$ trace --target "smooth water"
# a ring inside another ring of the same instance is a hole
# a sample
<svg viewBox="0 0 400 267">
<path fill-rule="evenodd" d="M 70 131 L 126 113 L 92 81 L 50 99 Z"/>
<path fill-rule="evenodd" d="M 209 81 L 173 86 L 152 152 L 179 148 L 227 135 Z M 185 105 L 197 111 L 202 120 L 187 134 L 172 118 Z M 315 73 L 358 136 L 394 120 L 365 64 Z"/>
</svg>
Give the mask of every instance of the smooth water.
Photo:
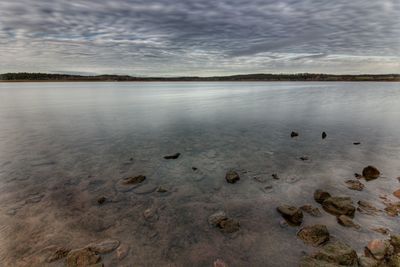
<svg viewBox="0 0 400 267">
<path fill-rule="evenodd" d="M 400 185 L 396 177 L 400 176 L 400 83 L 240 82 L 232 83 L 181 82 L 177 83 L 0 83 L 0 260 L 1 266 L 43 266 L 40 250 L 53 244 L 71 249 L 82 247 L 93 241 L 108 238 L 118 239 L 129 251 L 125 259 L 119 260 L 115 251 L 101 256 L 105 266 L 211 266 L 216 259 L 222 259 L 230 266 L 296 266 L 303 255 L 313 250 L 295 236 L 300 227 L 281 227 L 282 218 L 276 211 L 277 206 L 285 203 L 299 206 L 309 203 L 323 210 L 313 199 L 314 190 L 320 188 L 340 196 L 351 196 L 354 202 L 367 199 L 379 208 L 384 207 L 379 196 L 392 194 Z M 361 231 L 340 226 L 333 216 L 322 211 L 323 216 L 319 218 L 305 214 L 303 225 L 322 223 L 327 226 L 332 236 L 349 244 L 360 254 L 369 239 L 385 237 L 370 228 L 381 226 L 400 233 L 399 218 L 381 214 L 377 216 L 356 213 L 354 221 L 362 226 Z M 382 177 L 367 183 L 361 192 L 348 189 L 344 182 L 371 163 L 382 171 Z M 233 234 L 224 234 L 207 223 L 208 215 L 223 209 L 229 216 L 240 220 L 241 229 Z M 121 178 L 144 174 L 147 178 L 139 188 L 122 193 L 116 185 Z M 231 169 L 237 170 L 242 179 L 234 185 L 225 181 L 225 172 Z M 165 160 L 163 156 L 178 152 L 182 154 L 177 160 Z M 65 266 L 63 259 L 45 266 Z M 97 199 L 103 195 L 107 202 L 98 206 Z M 300 132 L 298 138 L 289 138 L 292 130 Z M 153 213 L 150 219 L 142 214 L 148 209 Z M 166 193 L 156 192 L 158 186 L 168 189 Z M 321 140 L 321 131 L 327 131 L 327 139 Z M 270 176 L 276 172 L 281 179 L 275 180 Z M 308 156 L 308 161 L 299 160 L 300 156 Z M 358 141 L 362 144 L 357 146 L 352 143 Z"/>
</svg>

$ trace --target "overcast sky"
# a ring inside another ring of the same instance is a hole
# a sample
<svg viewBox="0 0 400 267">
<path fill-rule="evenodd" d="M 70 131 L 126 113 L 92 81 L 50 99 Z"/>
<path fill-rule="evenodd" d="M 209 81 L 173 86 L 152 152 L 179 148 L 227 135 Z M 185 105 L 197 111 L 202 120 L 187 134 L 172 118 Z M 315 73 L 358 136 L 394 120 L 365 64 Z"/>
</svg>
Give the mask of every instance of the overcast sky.
<svg viewBox="0 0 400 267">
<path fill-rule="evenodd" d="M 155 0 L 0 0 L 0 73 L 21 71 L 94 74 L 105 73 L 153 76 L 192 75 L 215 75 L 245 73 L 292 73 L 296 72 L 339 73 L 400 73 L 400 0 L 286 0 L 282 1 L 264 0 Z"/>
</svg>

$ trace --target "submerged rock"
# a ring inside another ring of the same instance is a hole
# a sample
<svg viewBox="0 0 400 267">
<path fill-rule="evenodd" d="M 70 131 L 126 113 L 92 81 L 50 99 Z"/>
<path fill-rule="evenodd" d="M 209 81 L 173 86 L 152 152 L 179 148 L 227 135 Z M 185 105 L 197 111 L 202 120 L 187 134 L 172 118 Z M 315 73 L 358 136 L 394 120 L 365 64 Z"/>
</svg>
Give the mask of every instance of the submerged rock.
<svg viewBox="0 0 400 267">
<path fill-rule="evenodd" d="M 316 217 L 320 217 L 322 215 L 320 210 L 316 207 L 311 206 L 313 205 L 307 204 L 302 206 L 301 205 L 300 209 L 305 212 L 311 215 L 312 216 Z"/>
<path fill-rule="evenodd" d="M 235 171 L 231 170 L 229 170 L 226 174 L 225 178 L 228 183 L 233 183 L 231 184 L 235 183 L 240 180 L 240 178 L 239 174 Z"/>
<path fill-rule="evenodd" d="M 99 254 L 105 254 L 110 252 L 116 249 L 120 244 L 120 243 L 118 240 L 114 239 L 108 239 L 92 243 L 86 246 L 88 248 L 92 251 L 93 251 Z"/>
<path fill-rule="evenodd" d="M 160 185 L 157 189 L 157 192 L 162 193 L 168 192 L 168 190 L 161 186 Z"/>
<path fill-rule="evenodd" d="M 314 200 L 318 203 L 322 204 L 324 200 L 332 196 L 327 192 L 323 191 L 319 189 L 317 189 L 314 194 Z"/>
<path fill-rule="evenodd" d="M 342 215 L 346 215 L 353 218 L 354 216 L 355 210 L 356 210 L 350 197 L 330 197 L 326 199 L 325 199 L 322 204 L 323 209 L 329 213 L 330 213 L 337 216 Z"/>
<path fill-rule="evenodd" d="M 388 256 L 392 255 L 394 251 L 394 249 L 390 242 L 386 240 L 380 240 L 376 239 L 371 241 L 370 241 L 366 247 L 365 248 L 365 252 L 366 256 L 370 256 L 376 259 L 377 260 L 381 260 Z"/>
<path fill-rule="evenodd" d="M 118 260 L 121 260 L 125 258 L 129 253 L 130 248 L 129 246 L 125 244 L 122 244 L 117 248 L 116 253 Z"/>
<path fill-rule="evenodd" d="M 182 154 L 179 153 L 175 153 L 175 154 L 164 156 L 164 159 L 176 159 Z"/>
<path fill-rule="evenodd" d="M 356 180 L 348 180 L 345 182 L 347 187 L 352 190 L 362 191 L 363 190 L 365 186 L 360 181 Z"/>
<path fill-rule="evenodd" d="M 374 232 L 380 233 L 384 235 L 388 235 L 390 233 L 390 229 L 382 227 L 378 227 L 376 228 L 371 228 L 371 230 L 376 231 Z"/>
<path fill-rule="evenodd" d="M 278 175 L 279 174 L 274 173 L 271 175 L 273 179 L 278 180 L 280 179 Z"/>
<path fill-rule="evenodd" d="M 68 253 L 66 261 L 68 267 L 85 267 L 96 264 L 97 263 L 101 260 L 101 257 L 96 253 L 89 248 L 85 247 L 87 248 L 84 248 L 72 250 Z"/>
<path fill-rule="evenodd" d="M 380 176 L 380 171 L 375 167 L 370 165 L 370 166 L 365 167 L 362 172 L 363 177 L 368 181 L 376 179 Z"/>
<path fill-rule="evenodd" d="M 349 217 L 345 215 L 341 215 L 337 217 L 337 220 L 339 224 L 346 227 L 350 227 L 358 229 L 362 228 L 357 224 L 353 222 L 352 218 Z"/>
<path fill-rule="evenodd" d="M 66 257 L 70 251 L 70 249 L 58 246 L 52 246 L 54 245 L 47 247 L 46 248 L 42 250 L 42 254 L 43 254 L 45 258 L 45 262 L 50 263 L 61 259 Z"/>
<path fill-rule="evenodd" d="M 326 244 L 320 251 L 315 254 L 314 258 L 318 260 L 330 263 L 337 264 L 341 266 L 358 266 L 358 257 L 356 251 L 346 244 L 338 241 Z"/>
<path fill-rule="evenodd" d="M 240 225 L 239 221 L 235 220 L 236 219 L 228 218 L 225 213 L 226 212 L 220 211 L 217 212 L 209 216 L 208 220 L 209 224 L 220 229 L 221 232 L 226 233 L 233 233 L 239 230 L 240 229 Z"/>
<path fill-rule="evenodd" d="M 394 203 L 388 202 L 390 203 L 384 203 L 386 207 L 384 209 L 387 214 L 392 217 L 398 216 L 400 212 L 400 202 L 396 202 Z"/>
<path fill-rule="evenodd" d="M 296 132 L 292 131 L 290 136 L 293 138 L 294 137 L 296 137 L 300 135 Z"/>
<path fill-rule="evenodd" d="M 305 243 L 314 246 L 318 246 L 323 244 L 328 241 L 330 236 L 327 228 L 325 225 L 317 224 L 316 225 L 308 226 L 301 229 L 297 234 L 298 237 Z"/>
<path fill-rule="evenodd" d="M 358 142 L 353 142 L 354 145 L 360 145 L 362 143 Z"/>
<path fill-rule="evenodd" d="M 228 267 L 228 266 L 223 260 L 219 259 L 218 259 L 214 261 L 213 266 L 214 267 Z"/>
<path fill-rule="evenodd" d="M 322 132 L 322 139 L 325 139 L 327 136 L 326 132 Z"/>
<path fill-rule="evenodd" d="M 325 262 L 327 261 L 318 260 L 312 257 L 308 256 L 304 257 L 303 257 L 301 261 L 299 266 L 302 267 L 338 267 L 338 265 L 333 263 Z"/>
<path fill-rule="evenodd" d="M 370 203 L 366 201 L 362 200 L 361 200 L 356 203 L 358 204 L 357 211 L 358 211 L 365 214 L 374 215 L 380 211 Z"/>
<path fill-rule="evenodd" d="M 194 171 L 197 171 L 199 169 L 196 167 L 192 167 L 193 172 Z"/>
<path fill-rule="evenodd" d="M 127 185 L 131 185 L 138 184 L 142 182 L 146 179 L 146 176 L 142 175 L 138 175 L 138 176 L 123 178 L 121 181 L 121 183 Z"/>
<path fill-rule="evenodd" d="M 296 226 L 301 225 L 303 218 L 303 214 L 301 210 L 293 206 L 287 205 L 282 205 L 278 207 L 277 206 L 277 210 L 288 223 Z"/>
<path fill-rule="evenodd" d="M 400 189 L 399 189 L 395 191 L 394 190 L 393 194 L 395 197 L 400 198 Z"/>
<path fill-rule="evenodd" d="M 379 262 L 373 258 L 364 256 L 360 256 L 359 259 L 359 266 L 362 267 L 377 267 L 379 266 Z"/>
<path fill-rule="evenodd" d="M 309 160 L 310 159 L 306 156 L 302 156 L 301 158 L 300 156 L 300 160 L 305 161 Z"/>
</svg>

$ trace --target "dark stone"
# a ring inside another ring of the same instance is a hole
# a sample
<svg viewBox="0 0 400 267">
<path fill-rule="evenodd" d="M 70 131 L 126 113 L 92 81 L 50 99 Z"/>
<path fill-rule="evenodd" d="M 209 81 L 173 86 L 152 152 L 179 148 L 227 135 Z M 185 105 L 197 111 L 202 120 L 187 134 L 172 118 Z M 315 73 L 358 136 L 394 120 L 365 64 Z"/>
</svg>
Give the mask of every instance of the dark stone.
<svg viewBox="0 0 400 267">
<path fill-rule="evenodd" d="M 296 137 L 300 135 L 296 132 L 292 131 L 291 134 L 292 139 L 294 137 Z"/>
<path fill-rule="evenodd" d="M 288 223 L 295 226 L 301 225 L 303 218 L 303 214 L 301 210 L 293 206 L 287 205 L 282 205 L 278 207 L 277 206 L 277 210 Z"/>
<path fill-rule="evenodd" d="M 227 172 L 225 178 L 228 183 L 233 183 L 231 184 L 235 183 L 240 180 L 240 177 L 238 173 L 232 170 L 231 170 Z"/>
<path fill-rule="evenodd" d="M 308 226 L 301 229 L 297 234 L 298 237 L 305 243 L 314 246 L 318 246 L 323 244 L 328 241 L 330 236 L 326 226 L 324 225 L 317 224 L 317 225 Z"/>
<path fill-rule="evenodd" d="M 235 220 L 236 219 L 228 218 L 225 213 L 226 212 L 220 211 L 209 216 L 208 220 L 209 224 L 220 229 L 221 232 L 226 233 L 233 233 L 239 230 L 240 229 L 240 225 L 239 221 Z"/>
<path fill-rule="evenodd" d="M 195 171 L 199 168 L 196 167 L 192 167 L 192 170 Z"/>
<path fill-rule="evenodd" d="M 97 199 L 97 203 L 101 205 L 101 204 L 105 203 L 107 199 L 103 196 Z"/>
<path fill-rule="evenodd" d="M 332 196 L 328 193 L 328 192 L 320 190 L 321 189 L 317 189 L 314 193 L 314 200 L 318 203 L 322 204 L 323 201 L 328 198 Z"/>
<path fill-rule="evenodd" d="M 375 167 L 370 165 L 370 166 L 365 167 L 362 172 L 363 177 L 368 181 L 376 179 L 380 176 L 380 171 Z"/>
<path fill-rule="evenodd" d="M 161 186 L 160 185 L 157 189 L 157 192 L 162 193 L 164 193 L 168 191 L 168 190 L 164 188 Z"/>
<path fill-rule="evenodd" d="M 337 220 L 339 224 L 346 227 L 350 227 L 358 229 L 362 228 L 357 224 L 353 222 L 352 218 L 349 217 L 345 215 L 341 215 L 337 217 Z"/>
<path fill-rule="evenodd" d="M 342 215 L 346 215 L 352 218 L 354 217 L 355 210 L 356 210 L 350 197 L 329 197 L 323 201 L 322 206 L 324 210 L 336 216 Z"/>
<path fill-rule="evenodd" d="M 131 177 L 123 178 L 122 180 L 122 184 L 129 185 L 138 184 L 142 182 L 146 179 L 146 176 L 142 175 L 137 175 L 139 176 Z"/>
<path fill-rule="evenodd" d="M 305 161 L 309 159 L 307 156 L 303 156 L 299 158 L 303 161 Z"/>
<path fill-rule="evenodd" d="M 81 248 L 83 249 L 78 249 L 72 250 L 68 253 L 66 262 L 68 267 L 84 267 L 92 265 L 98 263 L 101 259 L 101 257 L 96 253 L 89 248 Z"/>
<path fill-rule="evenodd" d="M 313 258 L 330 263 L 336 264 L 340 266 L 358 266 L 358 257 L 356 251 L 346 244 L 339 242 L 334 242 L 325 245 Z"/>
<path fill-rule="evenodd" d="M 358 211 L 365 214 L 374 215 L 378 212 L 380 211 L 370 203 L 366 201 L 362 200 L 361 200 L 356 203 L 358 204 L 357 211 Z"/>
<path fill-rule="evenodd" d="M 358 179 L 361 179 L 362 177 L 362 175 L 358 173 L 354 173 L 354 177 Z"/>
<path fill-rule="evenodd" d="M 360 145 L 362 143 L 358 142 L 353 142 L 354 145 Z"/>
<path fill-rule="evenodd" d="M 322 132 L 322 139 L 325 139 L 327 136 L 326 132 Z"/>
<path fill-rule="evenodd" d="M 175 153 L 175 154 L 164 156 L 164 159 L 177 159 L 180 155 L 180 153 Z"/>
<path fill-rule="evenodd" d="M 363 190 L 365 186 L 360 181 L 356 180 L 348 180 L 345 182 L 347 187 L 352 190 L 362 191 Z"/>
<path fill-rule="evenodd" d="M 311 206 L 313 205 L 308 204 L 306 205 L 304 205 L 300 207 L 301 210 L 311 215 L 312 216 L 316 217 L 320 217 L 322 215 L 320 210 L 316 207 Z"/>
<path fill-rule="evenodd" d="M 272 178 L 277 180 L 280 179 L 278 175 L 279 174 L 274 173 L 273 175 L 272 173 Z"/>
</svg>

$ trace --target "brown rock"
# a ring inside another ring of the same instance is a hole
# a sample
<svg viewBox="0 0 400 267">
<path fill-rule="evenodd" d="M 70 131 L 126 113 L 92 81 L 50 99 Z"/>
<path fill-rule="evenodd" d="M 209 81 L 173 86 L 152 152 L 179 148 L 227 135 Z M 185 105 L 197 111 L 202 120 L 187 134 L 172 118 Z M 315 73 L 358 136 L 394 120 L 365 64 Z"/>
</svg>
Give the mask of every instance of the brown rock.
<svg viewBox="0 0 400 267">
<path fill-rule="evenodd" d="M 330 213 L 337 216 L 342 215 L 346 215 L 353 218 L 354 216 L 355 210 L 355 206 L 354 208 L 353 203 L 349 197 L 330 197 L 326 199 L 325 199 L 322 204 L 323 209 L 329 213 Z"/>
<path fill-rule="evenodd" d="M 379 266 L 379 262 L 373 258 L 364 256 L 360 256 L 359 259 L 359 266 L 362 267 L 377 267 Z"/>
<path fill-rule="evenodd" d="M 365 186 L 360 181 L 356 180 L 348 180 L 345 182 L 347 187 L 352 190 L 362 191 L 363 190 Z"/>
<path fill-rule="evenodd" d="M 390 232 L 391 231 L 387 228 L 381 227 L 377 227 L 379 228 L 371 228 L 371 230 L 376 231 L 374 232 L 380 233 L 384 235 L 388 235 Z"/>
<path fill-rule="evenodd" d="M 120 243 L 118 240 L 114 239 L 107 239 L 101 241 L 92 243 L 86 246 L 88 248 L 92 251 L 99 254 L 105 254 L 110 252 L 116 249 L 120 244 Z"/>
<path fill-rule="evenodd" d="M 229 170 L 226 174 L 225 178 L 228 183 L 233 183 L 231 184 L 235 183 L 240 180 L 240 177 L 238 173 L 232 170 Z"/>
<path fill-rule="evenodd" d="M 122 184 L 129 185 L 138 184 L 142 182 L 146 179 L 146 176 L 142 175 L 137 175 L 139 176 L 131 177 L 123 178 L 122 180 Z"/>
<path fill-rule="evenodd" d="M 305 212 L 312 216 L 316 217 L 320 217 L 322 215 L 320 210 L 316 207 L 311 206 L 313 205 L 307 204 L 302 206 L 301 205 L 300 209 Z"/>
<path fill-rule="evenodd" d="M 348 227 L 352 227 L 358 229 L 362 228 L 357 224 L 353 222 L 353 220 L 349 217 L 345 215 L 341 215 L 337 217 L 337 219 L 338 223 L 342 225 L 343 226 Z"/>
<path fill-rule="evenodd" d="M 362 172 L 363 177 L 368 181 L 373 180 L 379 177 L 380 173 L 378 169 L 375 167 L 370 165 L 370 166 L 365 167 Z"/>
<path fill-rule="evenodd" d="M 277 210 L 288 223 L 296 226 L 301 225 L 303 217 L 303 214 L 301 210 L 293 206 L 287 205 L 282 205 L 278 207 L 277 206 Z"/>
<path fill-rule="evenodd" d="M 400 251 L 400 235 L 394 235 L 396 234 L 392 235 L 391 234 L 390 241 L 391 245 L 393 246 L 396 253 L 399 253 Z"/>
<path fill-rule="evenodd" d="M 318 203 L 322 204 L 323 201 L 328 198 L 332 196 L 327 192 L 323 191 L 319 189 L 315 191 L 314 196 L 314 200 Z"/>
<path fill-rule="evenodd" d="M 380 240 L 377 239 L 370 241 L 365 249 L 365 252 L 366 256 L 371 256 L 377 260 L 381 260 L 388 256 L 392 255 L 394 250 L 393 246 L 391 245 L 389 241 L 385 240 Z"/>
<path fill-rule="evenodd" d="M 97 199 L 97 203 L 100 205 L 104 203 L 106 202 L 104 201 L 108 200 L 103 196 L 104 197 L 101 197 Z"/>
<path fill-rule="evenodd" d="M 80 248 L 82 249 L 78 249 L 72 250 L 68 253 L 66 261 L 68 267 L 85 267 L 98 263 L 101 259 L 102 258 L 89 248 Z"/>
<path fill-rule="evenodd" d="M 321 245 L 329 240 L 329 233 L 325 225 L 322 225 L 318 224 L 316 225 L 308 226 L 301 229 L 297 234 L 298 237 L 305 243 L 313 246 L 317 246 Z"/>
<path fill-rule="evenodd" d="M 219 259 L 218 259 L 214 261 L 213 266 L 214 267 L 228 267 L 228 266 L 223 260 Z"/>
<path fill-rule="evenodd" d="M 217 212 L 209 216 L 208 220 L 209 224 L 220 229 L 221 232 L 226 233 L 232 233 L 237 231 L 240 229 L 240 225 L 239 221 L 235 220 L 236 219 L 228 218 L 225 213 L 226 212 L 220 211 Z"/>
<path fill-rule="evenodd" d="M 395 197 L 400 198 L 400 189 L 399 189 L 395 191 L 394 190 L 393 194 Z"/>
<path fill-rule="evenodd" d="M 50 263 L 61 259 L 65 257 L 66 257 L 70 250 L 66 248 L 52 245 L 53 246 L 46 247 L 42 252 L 45 258 L 46 263 Z"/>
<path fill-rule="evenodd" d="M 333 263 L 325 262 L 327 261 L 318 260 L 312 257 L 308 256 L 304 257 L 303 257 L 301 261 L 299 266 L 302 267 L 338 267 L 338 265 Z"/>
<path fill-rule="evenodd" d="M 384 209 L 388 215 L 394 217 L 399 215 L 400 211 L 400 202 L 396 202 L 394 203 L 388 202 L 390 203 L 384 203 L 386 207 Z"/>
<path fill-rule="evenodd" d="M 357 202 L 358 204 L 357 210 L 362 213 L 372 215 L 374 215 L 380 211 L 370 203 L 366 201 L 362 200 L 361 200 Z"/>
<path fill-rule="evenodd" d="M 123 259 L 128 255 L 130 248 L 129 246 L 125 244 L 121 244 L 117 249 L 116 252 L 118 260 L 122 260 Z"/>
<path fill-rule="evenodd" d="M 331 263 L 337 264 L 341 266 L 358 266 L 358 257 L 356 251 L 346 244 L 339 242 L 332 242 L 334 243 L 329 243 L 322 248 L 314 257 L 315 259 Z"/>
</svg>

